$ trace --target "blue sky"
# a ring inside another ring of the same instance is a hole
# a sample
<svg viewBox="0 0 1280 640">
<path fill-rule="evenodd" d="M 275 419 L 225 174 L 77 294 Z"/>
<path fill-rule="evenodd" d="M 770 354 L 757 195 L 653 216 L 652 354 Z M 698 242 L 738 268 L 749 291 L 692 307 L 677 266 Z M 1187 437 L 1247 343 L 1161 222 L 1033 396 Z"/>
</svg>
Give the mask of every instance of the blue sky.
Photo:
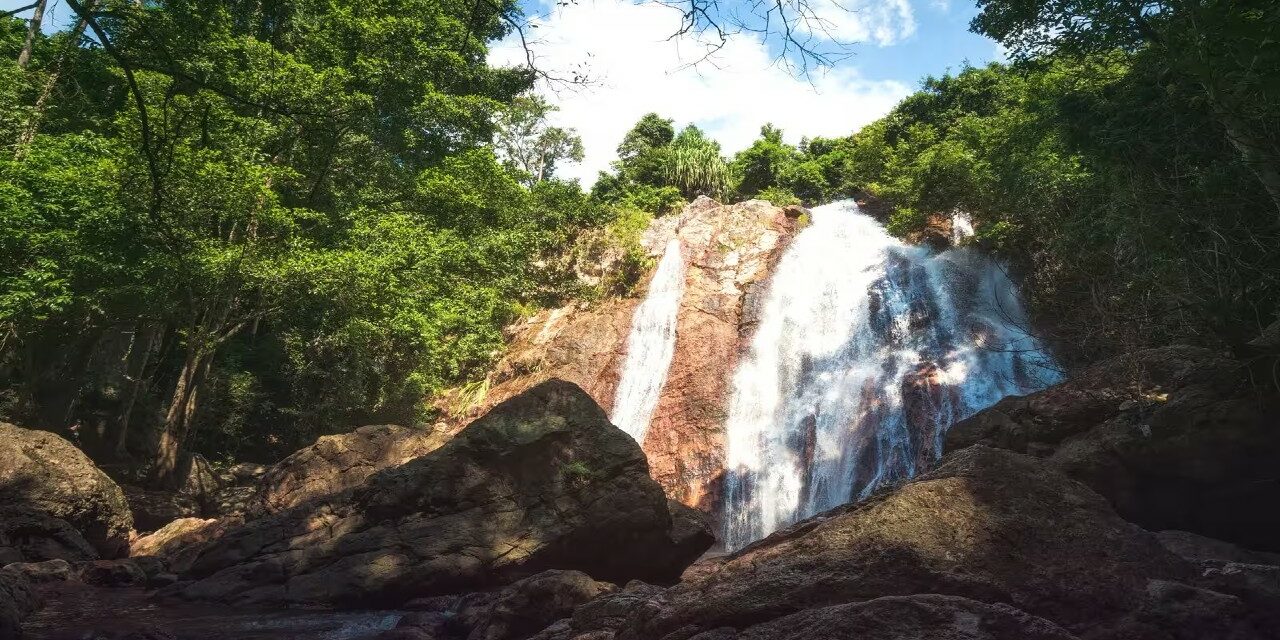
<svg viewBox="0 0 1280 640">
<path fill-rule="evenodd" d="M 917 80 L 929 75 L 940 75 L 950 70 L 958 70 L 964 61 L 977 65 L 1000 59 L 995 41 L 968 31 L 968 23 L 978 12 L 975 4 L 954 0 L 947 4 L 932 2 L 917 2 L 913 8 L 917 26 L 915 33 L 899 42 L 888 46 L 879 46 L 873 43 L 864 43 L 854 47 L 854 56 L 847 63 L 861 68 L 866 76 L 875 79 L 898 80 L 914 86 Z"/>
<path fill-rule="evenodd" d="M 606 169 L 622 136 L 643 114 L 654 111 L 676 120 L 678 127 L 693 122 L 720 141 L 728 154 L 748 146 L 766 121 L 779 126 L 792 143 L 804 136 L 843 136 L 885 114 L 901 98 L 916 88 L 923 77 L 960 69 L 966 61 L 978 66 L 1002 57 L 995 42 L 968 32 L 968 23 L 977 11 L 971 0 L 814 0 L 830 28 L 843 42 L 853 41 L 849 57 L 825 73 L 800 78 L 774 64 L 778 44 L 753 35 L 737 35 L 713 61 L 688 68 L 688 63 L 698 58 L 698 43 L 695 39 L 667 40 L 680 24 L 676 11 L 651 3 L 636 3 L 631 0 L 583 0 L 553 9 L 550 0 L 529 0 L 527 10 L 536 26 L 532 48 L 540 66 L 553 71 L 587 70 L 592 84 L 575 89 L 538 88 L 558 108 L 557 124 L 576 129 L 583 138 L 587 156 L 582 164 L 563 167 L 560 175 L 592 183 L 598 170 Z M 512 39 L 495 45 L 491 62 L 521 64 L 525 53 Z M 47 22 L 65 22 L 71 13 L 59 0 L 54 0 Z M 0 8 L 13 9 L 31 0 L 0 0 Z"/>
</svg>

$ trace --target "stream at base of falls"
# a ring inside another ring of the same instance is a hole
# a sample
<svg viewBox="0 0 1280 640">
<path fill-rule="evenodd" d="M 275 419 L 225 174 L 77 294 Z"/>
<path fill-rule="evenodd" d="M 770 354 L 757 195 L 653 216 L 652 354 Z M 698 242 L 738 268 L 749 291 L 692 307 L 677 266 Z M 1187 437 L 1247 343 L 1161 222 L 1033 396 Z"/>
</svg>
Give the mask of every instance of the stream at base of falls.
<svg viewBox="0 0 1280 640">
<path fill-rule="evenodd" d="M 727 444 L 723 542 L 728 550 L 738 549 L 800 519 L 865 496 L 880 487 L 925 471 L 940 455 L 948 426 L 1006 396 L 1038 390 L 1059 379 L 1051 360 L 1026 329 L 1026 318 L 1012 282 L 999 264 L 968 248 L 938 253 L 899 242 L 849 200 L 812 209 L 812 224 L 798 235 L 782 257 L 770 281 L 758 327 L 734 376 L 726 430 Z"/>
<path fill-rule="evenodd" d="M 154 634 L 154 630 L 162 630 L 181 640 L 369 640 L 393 628 L 404 614 L 397 611 L 341 611 L 294 609 L 261 609 L 250 607 L 154 599 L 142 588 L 99 588 L 73 583 L 46 586 L 40 590 L 46 602 L 45 607 L 31 615 L 23 624 L 24 640 L 80 640 L 86 637 L 126 637 L 139 640 L 170 637 L 162 634 Z"/>
</svg>

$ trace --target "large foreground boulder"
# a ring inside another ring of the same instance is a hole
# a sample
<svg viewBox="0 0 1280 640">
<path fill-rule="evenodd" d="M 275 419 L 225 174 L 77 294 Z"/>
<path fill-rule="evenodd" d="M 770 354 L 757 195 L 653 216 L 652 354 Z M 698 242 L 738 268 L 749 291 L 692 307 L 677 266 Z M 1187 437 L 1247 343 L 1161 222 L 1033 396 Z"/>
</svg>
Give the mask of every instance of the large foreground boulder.
<svg viewBox="0 0 1280 640">
<path fill-rule="evenodd" d="M 893 490 L 803 521 L 729 556 L 703 562 L 688 571 L 683 582 L 664 591 L 635 585 L 578 608 L 573 617 L 538 637 L 547 640 L 581 640 L 615 637 L 619 640 L 826 638 L 916 639 L 1072 638 L 1147 640 L 1183 638 L 1273 639 L 1280 633 L 1265 602 L 1211 589 L 1194 565 L 1166 549 L 1155 535 L 1119 518 L 1103 497 L 1031 457 L 976 445 L 948 456 L 936 470 Z"/>
<path fill-rule="evenodd" d="M 713 542 L 708 531 L 690 534 L 686 517 L 677 528 L 660 487 L 649 476 L 644 454 L 630 437 L 609 423 L 602 409 L 576 385 L 557 380 L 546 382 L 497 406 L 439 449 L 396 468 L 380 471 L 354 490 L 318 503 L 308 503 L 249 523 L 226 534 L 201 553 L 188 573 L 199 580 L 182 590 L 185 597 L 242 602 L 278 602 L 345 605 L 396 604 L 411 598 L 491 589 L 548 569 L 577 569 L 599 580 L 621 583 L 633 578 L 671 582 Z"/>
<path fill-rule="evenodd" d="M 323 436 L 314 444 L 297 451 L 269 469 L 257 481 L 259 489 L 249 505 L 251 511 L 273 513 L 302 504 L 325 499 L 357 487 L 377 471 L 397 466 L 435 450 L 449 440 L 449 434 L 445 430 L 411 428 L 395 425 L 369 425 L 345 434 Z"/>
<path fill-rule="evenodd" d="M 1245 366 L 1203 349 L 1175 346 L 1147 350 L 1099 363 L 1060 385 L 1023 397 L 1009 398 L 955 425 L 946 438 L 948 452 L 979 443 L 1043 457 L 1053 467 L 1086 484 L 1109 499 L 1120 515 L 1151 530 L 1177 529 L 1235 542 L 1251 548 L 1280 552 L 1280 476 L 1275 472 L 1280 455 L 1280 402 L 1258 393 L 1247 383 Z"/>
<path fill-rule="evenodd" d="M 133 523 L 128 503 L 120 487 L 98 468 L 76 447 L 62 438 L 49 432 L 26 429 L 0 421 L 0 505 L 10 509 L 19 509 L 63 521 L 80 534 L 103 557 L 112 558 L 126 554 Z M 28 560 L 42 560 L 50 558 L 28 558 Z"/>
</svg>

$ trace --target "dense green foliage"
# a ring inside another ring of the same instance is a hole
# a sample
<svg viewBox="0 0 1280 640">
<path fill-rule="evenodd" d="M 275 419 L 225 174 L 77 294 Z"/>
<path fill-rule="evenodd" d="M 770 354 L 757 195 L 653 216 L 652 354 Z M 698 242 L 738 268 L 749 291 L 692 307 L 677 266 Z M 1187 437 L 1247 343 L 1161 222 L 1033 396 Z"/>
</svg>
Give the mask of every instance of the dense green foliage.
<svg viewBox="0 0 1280 640">
<path fill-rule="evenodd" d="M 1257 357 L 1257 347 L 1248 343 L 1275 319 L 1280 297 L 1280 71 L 1280 5 L 1252 0 L 1201 0 L 1174 4 L 1107 0 L 983 0 L 973 29 L 1003 42 L 1018 61 L 927 80 L 887 116 L 846 138 L 805 140 L 797 147 L 786 144 L 777 128 L 765 125 L 758 140 L 729 160 L 727 199 L 765 198 L 776 203 L 819 203 L 850 196 L 873 196 L 885 204 L 891 232 L 914 238 L 962 209 L 978 223 L 978 242 L 1005 259 L 1023 281 L 1038 328 L 1069 362 L 1081 362 L 1144 346 L 1186 342 L 1229 348 L 1246 357 Z M 598 190 L 625 195 L 632 184 L 685 187 L 673 175 L 643 169 L 670 161 L 676 144 L 669 122 L 651 114 L 628 136 L 616 176 L 607 176 Z"/>
<path fill-rule="evenodd" d="M 503 345 L 501 327 L 523 309 L 573 292 L 567 277 L 540 259 L 568 244 L 579 230 L 607 224 L 609 213 L 589 202 L 578 186 L 549 179 L 556 161 L 581 154 L 570 132 L 544 127 L 538 105 L 516 97 L 531 84 L 528 72 L 486 66 L 487 42 L 502 35 L 515 5 L 403 0 L 352 3 L 305 0 L 248 3 L 178 0 L 141 3 L 118 1 L 77 4 L 79 18 L 60 33 L 35 38 L 29 65 L 15 64 L 25 46 L 26 22 L 0 18 L 0 415 L 35 426 L 76 431 L 86 447 L 101 454 L 154 459 L 156 476 L 165 476 L 191 442 L 210 455 L 276 455 L 327 431 L 347 429 L 354 422 L 420 419 L 426 393 L 482 374 Z M 507 152 L 505 167 L 490 145 L 496 122 L 506 149 L 532 149 L 527 162 Z"/>
<path fill-rule="evenodd" d="M 677 209 L 687 201 L 703 195 L 728 202 L 759 198 L 781 205 L 804 202 L 811 205 L 854 194 L 858 187 L 849 181 L 846 153 L 847 140 L 805 140 L 798 149 L 782 141 L 782 130 L 767 124 L 761 130 L 761 137 L 749 147 L 726 160 L 719 143 L 709 138 L 695 126 L 689 125 L 676 135 L 672 121 L 651 113 L 643 117 L 624 138 L 618 149 L 619 159 L 614 165 L 614 173 L 601 173 L 593 189 L 593 197 L 597 202 L 626 206 L 661 215 Z"/>
</svg>

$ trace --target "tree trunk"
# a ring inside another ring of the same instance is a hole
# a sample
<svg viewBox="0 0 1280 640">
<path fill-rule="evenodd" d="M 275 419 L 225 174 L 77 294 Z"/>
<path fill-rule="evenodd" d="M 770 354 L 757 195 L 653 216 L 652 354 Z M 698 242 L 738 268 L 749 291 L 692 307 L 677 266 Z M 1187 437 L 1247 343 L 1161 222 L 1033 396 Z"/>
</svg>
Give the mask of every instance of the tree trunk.
<svg viewBox="0 0 1280 640">
<path fill-rule="evenodd" d="M 86 26 L 86 22 L 82 16 L 76 22 L 66 46 L 61 52 L 46 78 L 40 94 L 37 99 L 31 114 L 20 135 L 15 150 L 15 160 L 21 160 L 24 156 L 27 149 L 38 133 L 45 109 L 59 80 L 63 67 L 72 48 L 77 47 Z M 92 1 L 85 3 L 86 10 L 92 10 L 97 2 Z"/>
<path fill-rule="evenodd" d="M 151 323 L 139 323 L 133 347 L 126 364 L 126 375 L 132 384 L 128 397 L 121 411 L 113 449 L 116 456 L 121 459 L 127 456 L 127 439 L 131 418 L 138 398 L 150 379 L 147 372 L 158 338 L 164 333 Z"/>
<path fill-rule="evenodd" d="M 225 286 L 226 295 L 219 303 L 200 314 L 187 338 L 187 353 L 173 391 L 161 430 L 159 443 L 149 480 L 150 484 L 160 487 L 173 487 L 176 483 L 176 473 L 183 449 L 189 439 L 193 421 L 197 411 L 201 386 L 210 368 L 219 345 L 242 329 L 247 322 L 231 320 L 232 310 L 235 305 L 235 286 L 230 282 Z"/>
<path fill-rule="evenodd" d="M 17 62 L 20 69 L 25 69 L 29 64 L 36 37 L 40 32 L 44 14 L 48 0 L 39 0 L 34 9 L 33 15 L 29 24 L 28 30 L 24 45 L 19 54 Z"/>
<path fill-rule="evenodd" d="M 200 386 L 208 369 L 211 358 L 200 341 L 193 341 L 189 347 L 183 366 L 177 379 L 161 429 L 160 438 L 149 480 L 154 487 L 176 488 L 176 473 L 183 448 L 189 434 L 191 419 L 195 414 Z"/>
</svg>

